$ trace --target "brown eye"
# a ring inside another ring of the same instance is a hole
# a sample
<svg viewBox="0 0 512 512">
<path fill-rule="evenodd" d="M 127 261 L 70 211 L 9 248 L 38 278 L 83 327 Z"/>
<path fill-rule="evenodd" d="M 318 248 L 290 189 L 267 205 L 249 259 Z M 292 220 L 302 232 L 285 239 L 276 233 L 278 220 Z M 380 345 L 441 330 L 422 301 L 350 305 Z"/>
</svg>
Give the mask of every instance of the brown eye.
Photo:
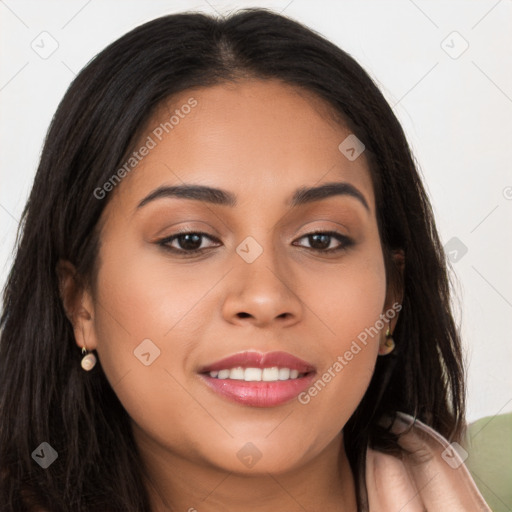
<svg viewBox="0 0 512 512">
<path fill-rule="evenodd" d="M 157 243 L 166 249 L 175 253 L 181 253 L 184 255 L 188 255 L 202 252 L 211 247 L 201 247 L 205 238 L 214 241 L 219 242 L 216 238 L 202 232 L 182 231 L 184 232 L 179 232 L 163 239 Z"/>
<path fill-rule="evenodd" d="M 354 244 L 353 240 L 340 233 L 333 231 L 318 231 L 305 235 L 299 239 L 307 239 L 310 246 L 302 246 L 317 252 L 330 253 L 340 251 L 345 249 Z M 332 245 L 333 241 L 339 243 L 333 247 Z"/>
</svg>

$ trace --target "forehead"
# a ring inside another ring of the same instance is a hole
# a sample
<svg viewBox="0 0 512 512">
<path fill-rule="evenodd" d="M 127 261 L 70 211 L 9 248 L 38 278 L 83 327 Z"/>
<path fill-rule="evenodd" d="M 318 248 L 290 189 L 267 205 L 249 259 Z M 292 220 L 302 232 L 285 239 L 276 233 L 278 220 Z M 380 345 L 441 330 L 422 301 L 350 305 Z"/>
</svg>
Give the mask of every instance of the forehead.
<svg viewBox="0 0 512 512">
<path fill-rule="evenodd" d="M 325 101 L 308 91 L 274 80 L 251 80 L 223 83 L 209 87 L 190 89 L 161 104 L 147 125 L 135 148 L 151 147 L 118 186 L 114 194 L 133 206 L 137 201 L 156 187 L 163 185 L 177 185 L 183 182 L 201 184 L 233 191 L 240 199 L 239 204 L 256 197 L 283 204 L 297 187 L 318 185 L 323 182 L 344 181 L 351 183 L 365 193 L 370 205 L 374 202 L 371 179 L 364 153 L 352 162 L 340 151 L 339 146 L 350 134 L 350 130 L 338 121 L 333 110 Z"/>
</svg>

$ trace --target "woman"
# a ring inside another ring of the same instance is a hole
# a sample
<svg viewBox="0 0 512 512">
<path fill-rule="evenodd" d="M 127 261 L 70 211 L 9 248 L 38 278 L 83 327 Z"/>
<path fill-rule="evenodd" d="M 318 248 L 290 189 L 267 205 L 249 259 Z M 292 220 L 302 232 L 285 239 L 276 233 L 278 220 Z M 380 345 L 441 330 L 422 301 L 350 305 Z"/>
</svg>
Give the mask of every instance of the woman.
<svg viewBox="0 0 512 512">
<path fill-rule="evenodd" d="M 0 502 L 4 511 L 325 510 L 489 510 L 451 443 L 461 439 L 464 428 L 464 387 L 459 334 L 452 318 L 445 261 L 430 206 L 402 130 L 386 101 L 363 69 L 346 53 L 302 25 L 266 10 L 254 8 L 220 19 L 188 13 L 157 18 L 122 37 L 94 58 L 72 83 L 53 119 L 23 219 L 23 232 L 5 291 L 0 350 L 0 449 L 1 471 Z"/>
</svg>

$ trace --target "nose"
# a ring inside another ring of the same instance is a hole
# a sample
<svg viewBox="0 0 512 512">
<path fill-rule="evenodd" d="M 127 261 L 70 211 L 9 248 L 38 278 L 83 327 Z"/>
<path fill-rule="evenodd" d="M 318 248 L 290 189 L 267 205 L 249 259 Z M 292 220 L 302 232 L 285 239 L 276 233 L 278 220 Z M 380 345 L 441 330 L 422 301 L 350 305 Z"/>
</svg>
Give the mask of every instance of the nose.
<svg viewBox="0 0 512 512">
<path fill-rule="evenodd" d="M 300 321 L 303 315 L 304 304 L 296 289 L 298 282 L 296 275 L 286 260 L 286 255 L 270 244 L 263 247 L 263 251 L 255 260 L 250 263 L 235 253 L 234 256 L 235 266 L 228 276 L 228 281 L 226 285 L 226 294 L 222 309 L 222 313 L 225 320 L 233 324 L 243 325 L 250 324 L 259 327 L 267 327 L 273 324 L 282 327 L 288 327 Z"/>
</svg>

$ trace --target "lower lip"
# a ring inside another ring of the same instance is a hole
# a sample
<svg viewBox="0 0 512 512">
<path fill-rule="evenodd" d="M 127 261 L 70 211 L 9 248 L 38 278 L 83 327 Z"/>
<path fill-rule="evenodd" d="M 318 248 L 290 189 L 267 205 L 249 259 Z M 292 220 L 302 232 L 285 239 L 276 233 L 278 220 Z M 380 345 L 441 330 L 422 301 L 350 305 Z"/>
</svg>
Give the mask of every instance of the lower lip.
<svg viewBox="0 0 512 512">
<path fill-rule="evenodd" d="M 255 407 L 273 407 L 281 405 L 295 398 L 302 392 L 310 386 L 314 378 L 314 371 L 299 378 L 283 381 L 263 382 L 265 381 L 248 382 L 240 380 L 211 378 L 209 375 L 202 374 L 201 376 L 209 387 L 217 393 L 235 402 L 245 405 Z"/>
</svg>

